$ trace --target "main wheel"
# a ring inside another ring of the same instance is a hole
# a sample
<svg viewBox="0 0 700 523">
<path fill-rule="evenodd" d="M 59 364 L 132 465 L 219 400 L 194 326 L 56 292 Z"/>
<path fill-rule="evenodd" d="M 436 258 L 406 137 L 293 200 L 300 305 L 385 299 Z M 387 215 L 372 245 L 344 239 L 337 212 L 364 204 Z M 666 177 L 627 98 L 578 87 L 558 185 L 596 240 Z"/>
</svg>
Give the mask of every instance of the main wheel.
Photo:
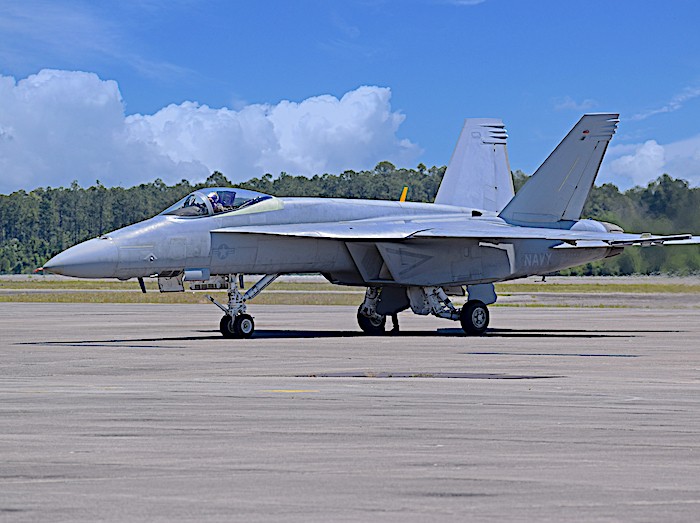
<svg viewBox="0 0 700 523">
<path fill-rule="evenodd" d="M 460 312 L 460 322 L 463 329 L 468 335 L 480 335 L 484 333 L 489 323 L 489 312 L 487 306 L 482 302 L 478 300 L 470 300 L 462 308 Z"/>
<path fill-rule="evenodd" d="M 358 324 L 362 331 L 366 333 L 366 334 L 375 335 L 383 334 L 385 332 L 386 316 L 380 316 L 381 319 L 376 318 L 371 318 L 364 315 L 358 310 L 357 317 Z"/>
<path fill-rule="evenodd" d="M 234 330 L 237 334 L 237 338 L 250 338 L 254 331 L 254 323 L 253 319 L 250 315 L 246 314 L 240 314 L 235 317 L 233 321 L 233 326 Z"/>
</svg>

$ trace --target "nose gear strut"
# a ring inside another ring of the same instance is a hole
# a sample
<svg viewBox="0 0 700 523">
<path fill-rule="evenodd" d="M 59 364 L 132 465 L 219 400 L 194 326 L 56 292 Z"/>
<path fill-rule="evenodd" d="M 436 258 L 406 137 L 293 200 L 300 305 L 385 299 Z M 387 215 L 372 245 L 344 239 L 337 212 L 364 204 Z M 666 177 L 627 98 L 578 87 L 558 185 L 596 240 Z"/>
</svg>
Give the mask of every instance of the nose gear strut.
<svg viewBox="0 0 700 523">
<path fill-rule="evenodd" d="M 246 313 L 246 302 L 255 297 L 274 281 L 280 274 L 271 274 L 263 276 L 260 280 L 244 293 L 241 293 L 243 274 L 228 274 L 228 281 L 229 285 L 228 294 L 228 306 L 225 306 L 216 301 L 212 296 L 206 294 L 206 298 L 218 307 L 225 313 L 220 322 L 220 330 L 223 336 L 227 338 L 250 338 L 254 331 L 254 324 L 253 317 Z"/>
</svg>

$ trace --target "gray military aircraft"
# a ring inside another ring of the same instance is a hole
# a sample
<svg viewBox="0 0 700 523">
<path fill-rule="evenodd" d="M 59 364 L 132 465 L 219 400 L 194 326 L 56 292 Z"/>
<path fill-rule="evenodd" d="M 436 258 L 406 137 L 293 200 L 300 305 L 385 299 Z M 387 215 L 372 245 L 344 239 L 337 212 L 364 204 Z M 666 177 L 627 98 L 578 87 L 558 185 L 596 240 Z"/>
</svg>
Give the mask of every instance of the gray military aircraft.
<svg viewBox="0 0 700 523">
<path fill-rule="evenodd" d="M 157 277 L 161 292 L 184 291 L 185 281 L 195 290 L 227 288 L 229 301 L 225 306 L 207 297 L 224 312 L 219 328 L 224 337 L 247 338 L 254 333 L 254 320 L 246 311 L 246 304 L 283 273 L 320 273 L 333 284 L 366 287 L 365 297 L 356 315 L 360 328 L 368 334 L 384 333 L 386 317 L 410 308 L 415 313 L 460 321 L 466 334 L 483 334 L 489 323 L 488 305 L 496 302 L 495 282 L 542 274 L 617 255 L 627 246 L 700 243 L 700 238 L 685 234 L 670 235 L 628 234 L 614 224 L 579 218 L 618 122 L 618 114 L 585 114 L 515 196 L 506 151 L 506 131 L 501 119 L 467 119 L 433 204 L 425 203 L 326 198 L 282 198 L 236 188 L 217 187 L 195 191 L 152 218 L 71 247 L 48 261 L 43 268 L 53 273 L 86 278 L 137 278 L 145 293 L 143 277 Z M 242 288 L 243 274 L 264 274 L 247 292 Z M 468 296 L 465 305 L 458 310 L 448 296 Z"/>
</svg>

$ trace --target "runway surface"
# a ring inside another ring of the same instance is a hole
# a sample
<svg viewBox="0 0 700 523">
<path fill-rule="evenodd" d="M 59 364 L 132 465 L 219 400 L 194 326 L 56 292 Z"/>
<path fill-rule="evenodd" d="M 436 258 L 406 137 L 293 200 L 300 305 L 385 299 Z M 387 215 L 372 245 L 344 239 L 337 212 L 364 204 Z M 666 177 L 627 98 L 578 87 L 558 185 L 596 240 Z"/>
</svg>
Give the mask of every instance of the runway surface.
<svg viewBox="0 0 700 523">
<path fill-rule="evenodd" d="M 446 521 L 696 521 L 700 508 L 700 311 L 689 309 L 593 308 L 491 308 L 491 329 L 485 337 L 468 338 L 446 320 L 401 314 L 402 335 L 371 338 L 359 335 L 353 307 L 251 306 L 258 334 L 253 340 L 225 340 L 218 334 L 218 311 L 209 305 L 118 305 L 2 303 L 0 311 L 0 521 Z"/>
</svg>

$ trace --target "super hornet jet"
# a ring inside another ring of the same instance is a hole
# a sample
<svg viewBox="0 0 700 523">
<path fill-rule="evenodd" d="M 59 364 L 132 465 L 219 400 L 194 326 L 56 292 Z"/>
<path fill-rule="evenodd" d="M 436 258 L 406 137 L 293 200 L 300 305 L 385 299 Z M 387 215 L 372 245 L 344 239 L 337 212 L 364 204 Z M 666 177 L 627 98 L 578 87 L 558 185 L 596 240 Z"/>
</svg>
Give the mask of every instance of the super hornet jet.
<svg viewBox="0 0 700 523">
<path fill-rule="evenodd" d="M 358 326 L 369 335 L 385 331 L 386 317 L 410 308 L 416 314 L 459 320 L 466 334 L 483 334 L 489 323 L 488 305 L 496 301 L 494 282 L 547 273 L 620 254 L 626 246 L 700 243 L 700 238 L 685 234 L 665 236 L 626 233 L 614 224 L 579 218 L 619 119 L 617 114 L 585 114 L 515 196 L 506 151 L 507 134 L 501 119 L 467 119 L 434 203 L 325 198 L 282 198 L 236 188 L 211 188 L 195 191 L 154 217 L 69 248 L 45 263 L 44 269 L 54 273 L 83 278 L 137 278 L 145 293 L 143 277 L 157 277 L 161 292 L 183 291 L 186 281 L 192 290 L 228 288 L 228 302 L 225 306 L 207 297 L 225 313 L 219 324 L 224 337 L 245 338 L 252 336 L 255 324 L 245 305 L 280 275 L 292 273 L 320 273 L 333 284 L 367 287 L 364 300 L 357 313 Z M 243 274 L 265 274 L 247 291 L 243 289 Z M 461 310 L 451 302 L 449 296 L 468 296 Z"/>
</svg>

